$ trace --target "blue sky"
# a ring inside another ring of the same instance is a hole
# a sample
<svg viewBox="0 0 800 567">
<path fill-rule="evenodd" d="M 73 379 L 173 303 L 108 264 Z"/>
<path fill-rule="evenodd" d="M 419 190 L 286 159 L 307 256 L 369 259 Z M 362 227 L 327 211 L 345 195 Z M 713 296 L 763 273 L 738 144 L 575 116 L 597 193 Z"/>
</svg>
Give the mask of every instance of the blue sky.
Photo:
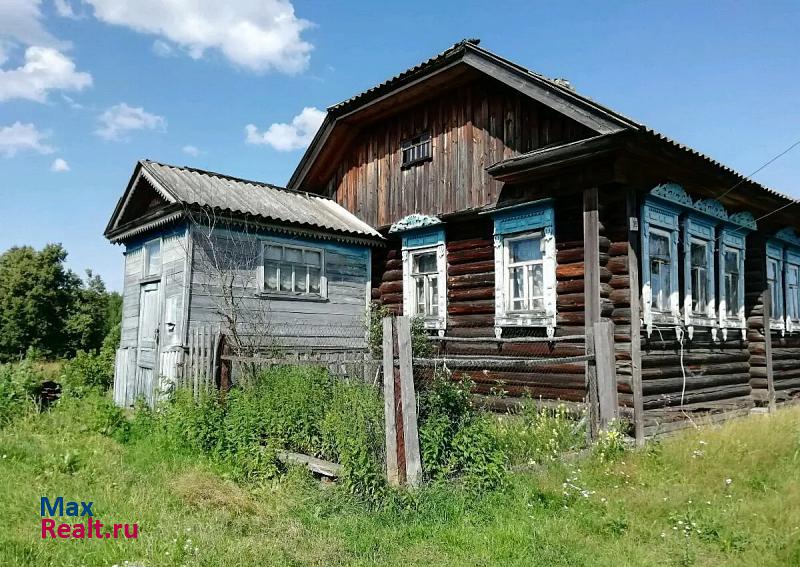
<svg viewBox="0 0 800 567">
<path fill-rule="evenodd" d="M 89 267 L 100 273 L 112 289 L 121 288 L 122 248 L 106 243 L 101 232 L 138 159 L 143 158 L 210 169 L 233 175 L 281 184 L 287 181 L 325 108 L 436 54 L 463 37 L 479 37 L 483 46 L 545 75 L 568 78 L 580 92 L 711 156 L 747 175 L 800 138 L 800 3 L 794 2 L 434 2 L 326 2 L 266 0 L 135 0 L 0 0 L 0 251 L 17 244 L 63 243 L 69 252 L 69 266 L 80 272 Z M 800 198 L 800 147 L 757 174 L 755 180 Z"/>
</svg>

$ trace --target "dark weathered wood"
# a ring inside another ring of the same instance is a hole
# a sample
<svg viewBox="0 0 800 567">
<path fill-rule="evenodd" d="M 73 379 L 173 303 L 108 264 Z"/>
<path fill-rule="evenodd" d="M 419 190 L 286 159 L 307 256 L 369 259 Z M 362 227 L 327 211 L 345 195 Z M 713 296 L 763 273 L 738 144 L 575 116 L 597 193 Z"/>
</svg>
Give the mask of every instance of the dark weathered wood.
<svg viewBox="0 0 800 567">
<path fill-rule="evenodd" d="M 393 317 L 385 317 L 382 322 L 383 335 L 382 339 L 384 412 L 385 418 L 385 443 L 387 471 L 387 479 L 390 485 L 397 486 L 399 482 L 397 445 L 396 413 L 394 382 L 394 352 Z"/>
<path fill-rule="evenodd" d="M 625 227 L 628 237 L 626 249 L 628 262 L 628 303 L 630 311 L 630 330 L 631 386 L 633 401 L 634 433 L 637 445 L 643 445 L 645 437 L 644 428 L 644 420 L 641 347 L 641 303 L 639 269 L 639 232 L 632 230 L 629 226 Z M 639 210 L 636 192 L 629 191 L 626 198 L 626 215 L 628 223 L 633 219 L 639 219 Z M 613 276 L 621 279 L 625 276 Z"/>
<path fill-rule="evenodd" d="M 608 321 L 595 322 L 593 335 L 595 348 L 598 400 L 598 409 L 599 427 L 606 428 L 617 416 L 617 389 L 616 366 L 614 354 L 613 323 Z"/>
<path fill-rule="evenodd" d="M 303 454 L 286 451 L 277 451 L 277 458 L 282 462 L 289 464 L 298 464 L 306 466 L 309 470 L 320 475 L 332 478 L 338 478 L 341 474 L 341 465 L 339 464 Z"/>
<path fill-rule="evenodd" d="M 397 327 L 400 374 L 400 391 L 402 405 L 406 474 L 407 483 L 412 486 L 418 486 L 422 479 L 422 469 L 419 445 L 416 400 L 412 363 L 411 322 L 409 317 L 404 316 L 397 319 Z"/>
<path fill-rule="evenodd" d="M 774 412 L 776 408 L 775 396 L 774 375 L 772 352 L 772 333 L 769 331 L 772 311 L 771 296 L 768 289 L 764 289 L 762 294 L 763 314 L 763 328 L 767 330 L 764 334 L 764 349 L 766 361 L 765 365 L 767 385 L 769 411 Z"/>
<path fill-rule="evenodd" d="M 595 351 L 596 345 L 594 338 L 594 325 L 587 325 L 585 347 L 586 355 L 595 357 L 586 362 L 585 373 L 586 381 L 585 386 L 587 414 L 587 437 L 589 441 L 596 439 L 599 432 L 599 419 L 597 403 L 598 394 L 597 389 L 597 366 L 596 361 L 597 355 Z"/>
<path fill-rule="evenodd" d="M 583 222 L 584 244 L 584 287 L 586 320 L 587 324 L 598 322 L 600 318 L 600 271 L 599 248 L 599 205 L 598 190 L 595 186 L 584 191 L 583 196 Z"/>
</svg>

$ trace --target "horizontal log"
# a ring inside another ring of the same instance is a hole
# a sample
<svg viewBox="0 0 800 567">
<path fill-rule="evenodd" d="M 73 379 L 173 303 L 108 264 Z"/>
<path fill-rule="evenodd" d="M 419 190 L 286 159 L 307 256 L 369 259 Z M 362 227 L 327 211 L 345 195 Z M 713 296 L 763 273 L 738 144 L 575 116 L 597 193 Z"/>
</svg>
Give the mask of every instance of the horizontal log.
<svg viewBox="0 0 800 567">
<path fill-rule="evenodd" d="M 471 301 L 485 299 L 494 299 L 495 292 L 494 287 L 475 287 L 477 288 L 459 289 L 450 289 L 448 292 L 448 300 L 453 302 L 464 301 Z"/>
<path fill-rule="evenodd" d="M 453 315 L 495 314 L 495 304 L 494 300 L 479 300 L 466 303 L 451 303 L 447 305 L 448 314 Z"/>
<path fill-rule="evenodd" d="M 473 381 L 485 383 L 503 383 L 513 385 L 533 385 L 581 389 L 585 387 L 585 373 L 572 374 L 560 373 L 562 374 L 535 372 L 520 372 L 492 371 L 486 370 L 478 372 L 470 372 L 461 370 L 453 372 L 453 379 L 460 379 L 467 376 Z"/>
<path fill-rule="evenodd" d="M 608 252 L 609 256 L 616 256 L 627 255 L 628 251 L 628 241 L 614 241 L 610 244 Z"/>
<path fill-rule="evenodd" d="M 494 260 L 489 261 L 475 262 L 467 264 L 456 265 L 448 268 L 448 275 L 453 276 L 465 274 L 473 274 L 489 272 L 494 272 Z"/>
<path fill-rule="evenodd" d="M 583 262 L 585 256 L 584 247 L 562 250 L 558 250 L 556 255 L 557 263 L 559 264 L 563 264 L 579 262 Z M 601 252 L 599 255 L 599 261 L 601 265 L 605 264 L 609 259 L 609 255 Z"/>
<path fill-rule="evenodd" d="M 620 274 L 628 274 L 628 260 L 627 256 L 617 256 L 609 259 L 605 267 L 613 274 L 619 275 Z"/>
<path fill-rule="evenodd" d="M 691 376 L 694 372 L 691 366 L 683 366 L 675 365 L 673 366 L 645 367 L 641 371 L 643 381 L 654 379 L 658 379 L 683 376 L 684 371 Z M 750 369 L 750 363 L 746 362 L 720 363 L 711 363 L 700 367 L 700 373 L 724 374 L 729 373 L 737 374 L 742 373 L 749 373 Z"/>
<path fill-rule="evenodd" d="M 631 291 L 628 287 L 627 289 L 616 289 L 611 292 L 609 296 L 610 301 L 616 306 L 623 306 L 627 307 L 630 306 Z"/>
<path fill-rule="evenodd" d="M 747 384 L 751 381 L 749 373 L 740 373 L 738 374 L 731 374 L 700 376 L 687 376 L 686 381 L 686 391 L 691 391 L 714 386 L 738 384 Z M 643 381 L 642 386 L 643 395 L 670 393 L 680 393 L 683 387 L 684 382 L 682 377 L 675 377 Z"/>
<path fill-rule="evenodd" d="M 615 289 L 630 289 L 630 279 L 629 275 L 625 274 L 613 274 L 609 282 L 610 286 Z"/>
<path fill-rule="evenodd" d="M 689 404 L 693 404 L 739 397 L 749 395 L 751 389 L 749 384 L 734 384 L 736 385 L 720 386 L 708 388 L 687 392 L 683 398 L 684 405 Z M 657 395 L 643 396 L 643 405 L 645 409 L 651 409 L 660 407 L 680 405 L 681 401 L 680 392 L 673 396 Z"/>
<path fill-rule="evenodd" d="M 448 280 L 448 287 L 453 289 L 458 288 L 468 288 L 477 287 L 494 286 L 495 282 L 495 276 L 493 272 L 489 272 L 487 273 L 453 275 L 449 275 Z"/>
<path fill-rule="evenodd" d="M 388 260 L 384 263 L 384 270 L 402 270 L 402 259 L 394 259 Z"/>
<path fill-rule="evenodd" d="M 556 400 L 563 400 L 576 402 L 584 400 L 585 394 L 583 390 L 574 389 L 570 389 L 517 386 L 503 386 L 483 384 L 475 384 L 473 388 L 473 392 L 479 394 L 502 394 L 508 396 L 542 398 Z"/>
<path fill-rule="evenodd" d="M 584 263 L 582 262 L 558 265 L 556 269 L 557 280 L 579 279 L 584 277 Z M 612 276 L 611 272 L 607 268 L 600 266 L 600 278 L 601 282 L 608 282 Z"/>
<path fill-rule="evenodd" d="M 476 315 L 456 315 L 448 318 L 448 327 L 451 328 L 469 327 L 494 328 L 494 314 L 493 311 L 491 315 L 486 314 Z"/>
<path fill-rule="evenodd" d="M 558 343 L 502 343 L 501 348 L 501 353 L 507 356 L 530 357 L 534 358 L 541 357 L 559 357 L 580 356 L 585 354 L 585 348 L 583 344 L 579 343 L 572 343 L 560 342 Z"/>
<path fill-rule="evenodd" d="M 382 274 L 381 281 L 383 282 L 396 281 L 400 280 L 402 282 L 403 274 L 402 270 L 387 270 Z"/>
<path fill-rule="evenodd" d="M 743 362 L 749 362 L 749 354 L 745 351 L 735 351 L 727 353 L 698 352 L 685 352 L 683 356 L 683 362 L 686 367 L 697 368 L 702 368 L 712 364 L 722 363 Z M 642 364 L 643 368 L 651 368 L 673 366 L 680 366 L 680 356 L 676 353 L 665 353 L 662 351 L 650 351 L 643 347 L 642 356 Z"/>
<path fill-rule="evenodd" d="M 557 241 L 556 246 L 558 250 L 573 248 L 584 248 L 584 240 L 572 240 L 570 241 Z M 601 235 L 598 240 L 598 247 L 601 252 L 608 252 L 611 243 L 608 237 Z M 578 223 L 581 223 L 580 219 L 578 219 Z"/>
<path fill-rule="evenodd" d="M 451 252 L 448 252 L 447 259 L 449 265 L 451 266 L 460 264 L 473 263 L 479 261 L 494 260 L 494 246 L 483 246 Z"/>
<path fill-rule="evenodd" d="M 476 247 L 487 246 L 493 246 L 493 242 L 491 239 L 481 238 L 473 239 L 451 241 L 447 242 L 447 247 L 448 255 L 452 252 L 456 252 L 464 250 L 469 250 Z"/>
<path fill-rule="evenodd" d="M 381 300 L 383 304 L 402 304 L 403 300 L 403 295 L 395 293 L 395 294 L 381 294 Z"/>
<path fill-rule="evenodd" d="M 395 280 L 397 281 L 383 282 L 378 288 L 381 294 L 398 293 L 402 293 L 403 289 L 403 280 Z"/>
</svg>

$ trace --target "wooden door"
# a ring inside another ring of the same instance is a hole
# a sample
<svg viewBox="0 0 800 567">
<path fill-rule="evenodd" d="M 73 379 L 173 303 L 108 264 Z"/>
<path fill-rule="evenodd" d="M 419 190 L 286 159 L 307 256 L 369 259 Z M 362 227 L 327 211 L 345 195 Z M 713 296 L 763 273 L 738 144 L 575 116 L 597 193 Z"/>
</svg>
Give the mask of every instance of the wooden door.
<svg viewBox="0 0 800 567">
<path fill-rule="evenodd" d="M 142 286 L 140 300 L 139 330 L 138 335 L 136 385 L 134 389 L 134 398 L 144 396 L 148 403 L 152 405 L 154 398 L 154 389 L 156 381 L 158 365 L 158 352 L 160 325 L 160 291 L 158 283 L 149 283 Z"/>
</svg>

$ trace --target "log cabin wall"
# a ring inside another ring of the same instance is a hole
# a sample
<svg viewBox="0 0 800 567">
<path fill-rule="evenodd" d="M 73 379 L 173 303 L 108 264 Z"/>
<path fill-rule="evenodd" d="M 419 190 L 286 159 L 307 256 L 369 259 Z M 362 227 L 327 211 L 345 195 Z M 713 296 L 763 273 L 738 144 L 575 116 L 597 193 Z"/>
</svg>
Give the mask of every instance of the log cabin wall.
<svg viewBox="0 0 800 567">
<path fill-rule="evenodd" d="M 768 405 L 770 400 L 768 381 L 766 328 L 764 314 L 763 291 L 767 288 L 766 279 L 766 240 L 760 233 L 748 239 L 746 261 L 746 288 L 745 303 L 747 316 L 750 375 L 750 383 L 754 402 L 759 405 Z M 774 329 L 769 336 L 772 361 L 772 379 L 776 401 L 784 401 L 800 394 L 800 333 L 782 333 Z"/>
<path fill-rule="evenodd" d="M 497 162 L 547 145 L 577 140 L 595 135 L 589 129 L 491 79 L 483 78 L 465 86 L 447 91 L 430 100 L 365 127 L 356 138 L 323 191 L 367 223 L 377 227 L 385 227 L 409 214 L 418 213 L 441 215 L 485 206 L 496 202 L 502 185 L 486 173 L 485 168 Z M 402 167 L 401 142 L 426 131 L 430 131 L 432 142 L 432 159 L 410 167 Z"/>
<path fill-rule="evenodd" d="M 472 355 L 476 358 L 495 359 L 502 357 L 558 357 L 583 355 L 586 349 L 583 340 L 553 343 L 498 343 L 492 340 L 495 336 L 495 270 L 492 219 L 486 214 L 444 224 L 447 252 L 447 336 L 462 337 L 487 337 L 486 343 L 445 343 L 440 352 L 445 355 Z M 522 396 L 574 402 L 582 401 L 585 396 L 585 371 L 583 363 L 549 364 L 533 368 L 493 368 L 488 361 L 486 366 L 466 372 L 475 384 L 474 392 L 480 394 L 501 394 L 498 406 L 511 405 Z M 556 199 L 555 212 L 557 263 L 557 336 L 584 334 L 584 284 L 583 241 L 580 198 Z M 398 314 L 402 313 L 403 282 L 400 242 L 393 242 L 385 251 L 374 254 L 372 299 Z M 603 287 L 603 316 L 611 316 L 612 306 L 609 299 L 611 274 L 607 267 L 609 240 L 601 235 L 601 280 Z M 505 328 L 502 336 L 545 336 L 545 328 Z"/>
</svg>

